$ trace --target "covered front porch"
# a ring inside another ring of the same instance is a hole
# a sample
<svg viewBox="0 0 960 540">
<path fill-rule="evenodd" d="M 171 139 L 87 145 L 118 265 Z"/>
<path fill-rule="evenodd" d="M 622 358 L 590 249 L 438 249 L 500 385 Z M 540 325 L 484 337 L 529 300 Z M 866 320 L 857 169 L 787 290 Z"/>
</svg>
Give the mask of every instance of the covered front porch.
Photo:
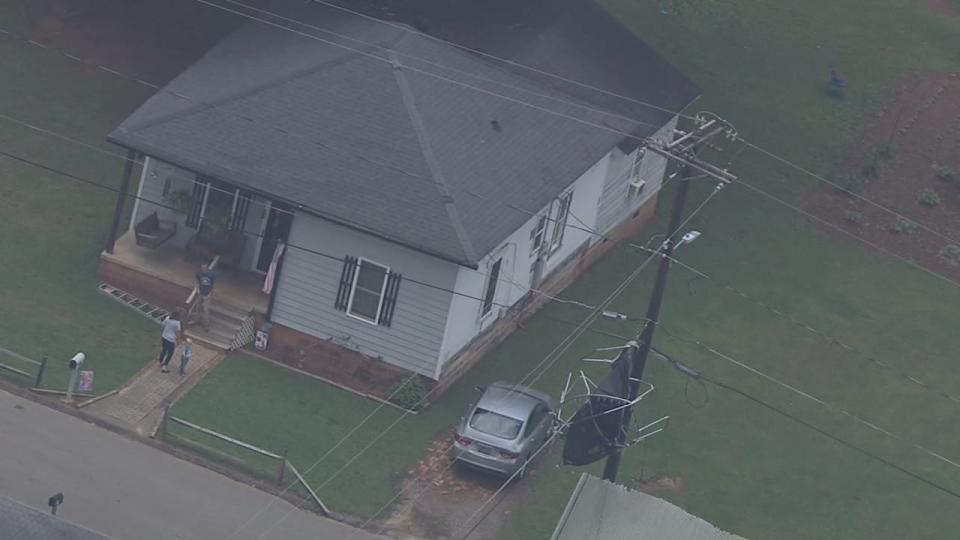
<svg viewBox="0 0 960 540">
<path fill-rule="evenodd" d="M 195 276 L 202 261 L 188 259 L 185 250 L 174 243 L 168 242 L 156 248 L 150 248 L 137 245 L 135 234 L 131 231 L 124 234 L 117 239 L 112 253 L 105 251 L 101 254 L 101 262 L 98 274 L 105 282 L 149 300 L 171 310 L 178 309 L 183 305 L 195 286 Z M 253 312 L 266 315 L 269 305 L 269 295 L 263 292 L 264 275 L 257 272 L 222 266 L 216 269 L 215 298 L 217 302 L 241 312 Z"/>
<path fill-rule="evenodd" d="M 195 276 L 201 264 L 218 259 L 214 302 L 236 313 L 269 315 L 270 294 L 263 292 L 266 277 L 276 267 L 294 215 L 288 206 L 226 182 L 205 177 L 191 171 L 145 156 L 135 196 L 131 191 L 133 167 L 137 156 L 132 150 L 128 156 L 112 222 L 101 258 L 99 276 L 108 284 L 172 310 L 183 308 L 195 285 Z M 122 215 L 129 201 L 133 204 L 129 225 L 121 228 Z"/>
</svg>

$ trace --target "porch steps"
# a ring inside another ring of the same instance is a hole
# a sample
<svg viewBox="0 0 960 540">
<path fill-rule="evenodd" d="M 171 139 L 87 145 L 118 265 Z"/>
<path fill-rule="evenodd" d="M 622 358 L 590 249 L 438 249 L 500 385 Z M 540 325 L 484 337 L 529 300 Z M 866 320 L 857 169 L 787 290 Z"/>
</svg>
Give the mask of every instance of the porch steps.
<svg viewBox="0 0 960 540">
<path fill-rule="evenodd" d="M 170 312 L 139 298 L 132 294 L 112 286 L 106 283 L 101 283 L 96 287 L 101 293 L 133 309 L 142 315 L 155 322 L 161 324 Z"/>
<path fill-rule="evenodd" d="M 231 351 L 246 345 L 245 339 L 239 339 L 248 327 L 252 327 L 252 315 L 232 307 L 219 303 L 214 300 L 210 309 L 210 326 L 209 331 L 204 329 L 199 319 L 199 314 L 195 315 L 195 320 L 187 327 L 186 335 L 192 338 L 225 351 Z"/>
<path fill-rule="evenodd" d="M 196 340 L 207 344 L 224 351 L 229 351 L 241 348 L 253 340 L 253 317 L 250 313 L 213 301 L 210 311 L 210 327 L 209 331 L 204 330 L 200 324 L 199 319 L 187 326 L 186 335 Z M 169 314 L 169 311 L 139 298 L 135 295 L 105 283 L 101 283 L 96 287 L 101 293 L 134 310 L 141 315 L 160 325 Z"/>
</svg>

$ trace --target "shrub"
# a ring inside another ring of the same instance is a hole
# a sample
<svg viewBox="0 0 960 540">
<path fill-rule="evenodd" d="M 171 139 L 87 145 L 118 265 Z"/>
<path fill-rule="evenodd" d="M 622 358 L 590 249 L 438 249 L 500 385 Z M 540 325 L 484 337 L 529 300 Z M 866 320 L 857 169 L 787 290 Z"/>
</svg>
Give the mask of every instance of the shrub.
<svg viewBox="0 0 960 540">
<path fill-rule="evenodd" d="M 894 223 L 887 229 L 894 234 L 901 234 L 908 235 L 912 234 L 918 230 L 919 226 L 917 223 L 902 217 L 898 217 Z"/>
<path fill-rule="evenodd" d="M 939 196 L 935 190 L 928 188 L 921 192 L 918 198 L 918 202 L 923 205 L 928 207 L 932 207 L 936 206 L 940 204 L 941 200 Z"/>
<path fill-rule="evenodd" d="M 864 180 L 860 177 L 854 174 L 847 174 L 838 178 L 837 184 L 838 186 L 838 190 L 847 194 L 857 194 L 862 192 L 865 186 Z"/>
<path fill-rule="evenodd" d="M 415 411 L 421 408 L 425 405 L 424 401 L 427 394 L 427 389 L 417 375 L 400 382 L 391 389 L 390 401 L 406 409 Z"/>
<path fill-rule="evenodd" d="M 875 151 L 876 156 L 880 158 L 885 160 L 889 159 L 893 157 L 896 151 L 896 146 L 893 142 L 889 141 L 883 141 L 876 146 Z"/>
<path fill-rule="evenodd" d="M 957 176 L 956 171 L 950 167 L 945 165 L 939 165 L 935 163 L 933 165 L 933 169 L 937 178 L 938 179 L 945 182 L 951 182 L 955 180 Z"/>
<path fill-rule="evenodd" d="M 956 267 L 960 265 L 960 246 L 953 244 L 948 244 L 940 249 L 938 256 L 943 263 Z"/>
<path fill-rule="evenodd" d="M 847 222 L 851 224 L 861 224 L 864 220 L 864 216 L 861 212 L 853 210 L 844 211 L 843 219 Z"/>
<path fill-rule="evenodd" d="M 875 154 L 865 162 L 861 167 L 861 175 L 868 178 L 876 178 L 880 176 L 881 164 L 879 159 Z"/>
</svg>

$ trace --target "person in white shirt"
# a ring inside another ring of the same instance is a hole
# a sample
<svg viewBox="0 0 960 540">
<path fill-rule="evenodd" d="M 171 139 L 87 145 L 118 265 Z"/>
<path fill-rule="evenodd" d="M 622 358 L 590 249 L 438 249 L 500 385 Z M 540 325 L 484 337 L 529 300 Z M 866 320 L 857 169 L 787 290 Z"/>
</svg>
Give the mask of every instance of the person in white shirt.
<svg viewBox="0 0 960 540">
<path fill-rule="evenodd" d="M 174 353 L 175 348 L 180 339 L 182 330 L 179 312 L 174 312 L 164 321 L 162 330 L 161 343 L 162 348 L 160 354 L 159 361 L 162 373 L 169 373 L 168 365 Z"/>
</svg>

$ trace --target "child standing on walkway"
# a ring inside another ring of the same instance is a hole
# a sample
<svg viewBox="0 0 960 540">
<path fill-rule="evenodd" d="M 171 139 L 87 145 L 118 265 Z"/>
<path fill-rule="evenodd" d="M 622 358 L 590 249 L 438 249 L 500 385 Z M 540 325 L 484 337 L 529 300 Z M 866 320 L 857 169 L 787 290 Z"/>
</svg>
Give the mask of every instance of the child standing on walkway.
<svg viewBox="0 0 960 540">
<path fill-rule="evenodd" d="M 183 347 L 180 361 L 179 374 L 182 377 L 186 375 L 186 367 L 192 357 L 192 338 L 186 338 L 185 343 Z"/>
</svg>

